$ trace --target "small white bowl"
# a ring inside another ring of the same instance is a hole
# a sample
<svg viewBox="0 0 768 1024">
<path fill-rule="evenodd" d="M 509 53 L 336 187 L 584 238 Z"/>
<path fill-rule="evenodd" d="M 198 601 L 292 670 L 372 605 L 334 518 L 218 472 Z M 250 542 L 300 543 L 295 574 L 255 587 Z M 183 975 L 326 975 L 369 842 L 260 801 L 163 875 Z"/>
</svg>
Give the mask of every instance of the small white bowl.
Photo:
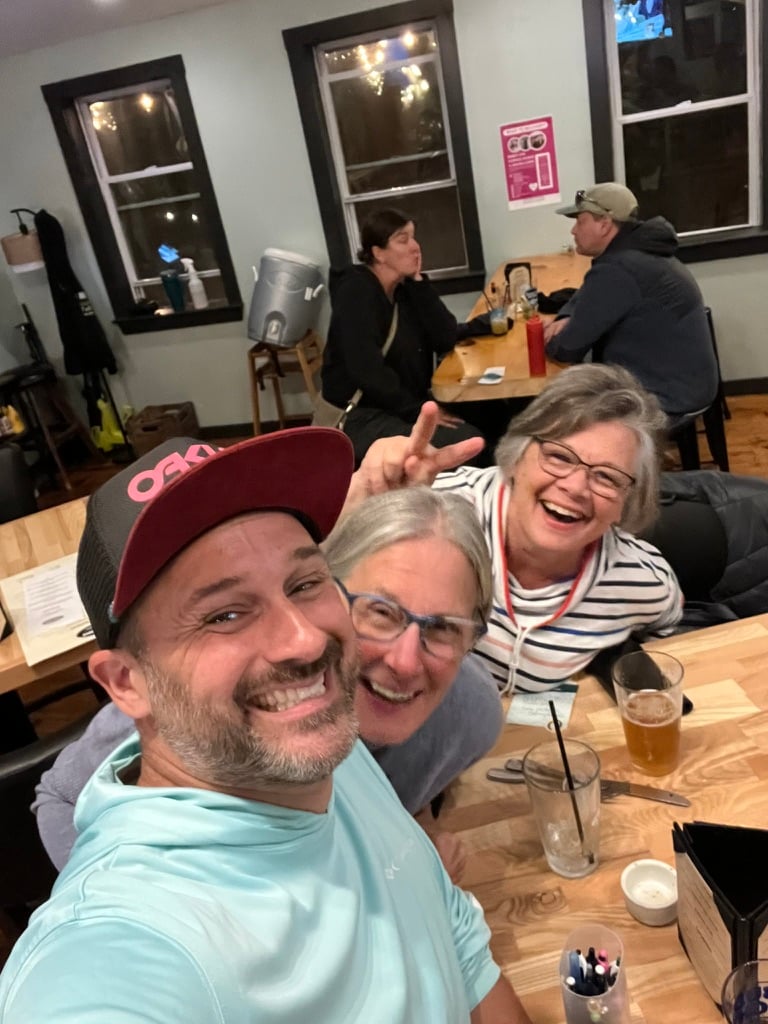
<svg viewBox="0 0 768 1024">
<path fill-rule="evenodd" d="M 668 925 L 677 918 L 677 884 L 676 871 L 664 862 L 652 859 L 641 859 L 631 863 L 623 870 L 620 881 L 627 909 L 639 922 L 652 926 Z"/>
</svg>

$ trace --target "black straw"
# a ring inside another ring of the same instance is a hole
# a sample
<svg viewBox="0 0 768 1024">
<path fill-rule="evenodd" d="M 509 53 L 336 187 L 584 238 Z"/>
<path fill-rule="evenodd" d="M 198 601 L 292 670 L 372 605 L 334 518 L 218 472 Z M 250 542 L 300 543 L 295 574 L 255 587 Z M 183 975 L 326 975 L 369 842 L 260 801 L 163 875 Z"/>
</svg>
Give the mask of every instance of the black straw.
<svg viewBox="0 0 768 1024">
<path fill-rule="evenodd" d="M 558 719 L 553 700 L 548 700 L 552 720 L 560 751 L 571 800 L 578 834 L 583 854 L 586 854 L 589 863 L 593 864 L 595 859 L 592 851 L 586 852 L 585 847 L 585 840 L 583 828 L 578 808 L 575 790 L 572 776 Z"/>
</svg>

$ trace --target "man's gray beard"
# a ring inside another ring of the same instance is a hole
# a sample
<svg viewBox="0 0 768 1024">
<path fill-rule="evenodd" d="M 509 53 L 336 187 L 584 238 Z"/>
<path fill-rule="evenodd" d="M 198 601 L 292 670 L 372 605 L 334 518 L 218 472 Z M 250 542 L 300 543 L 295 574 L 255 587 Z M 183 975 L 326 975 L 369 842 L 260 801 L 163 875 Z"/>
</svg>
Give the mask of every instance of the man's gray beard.
<svg viewBox="0 0 768 1024">
<path fill-rule="evenodd" d="M 153 711 L 152 719 L 158 734 L 193 776 L 223 787 L 236 789 L 310 784 L 326 779 L 350 752 L 358 735 L 358 724 L 353 708 L 358 677 L 358 658 L 345 662 L 341 645 L 336 639 L 330 639 L 324 655 L 311 665 L 274 670 L 257 679 L 242 679 L 235 688 L 230 709 L 226 711 L 207 702 L 193 701 L 185 684 L 146 660 L 142 661 Z M 328 667 L 339 679 L 341 695 L 331 706 L 293 723 L 286 729 L 286 742 L 277 746 L 264 742 L 248 720 L 248 694 L 263 692 L 281 683 L 299 685 L 305 679 L 314 678 Z M 304 735 L 321 729 L 333 737 L 321 751 L 291 752 L 289 736 L 291 728 Z"/>
</svg>

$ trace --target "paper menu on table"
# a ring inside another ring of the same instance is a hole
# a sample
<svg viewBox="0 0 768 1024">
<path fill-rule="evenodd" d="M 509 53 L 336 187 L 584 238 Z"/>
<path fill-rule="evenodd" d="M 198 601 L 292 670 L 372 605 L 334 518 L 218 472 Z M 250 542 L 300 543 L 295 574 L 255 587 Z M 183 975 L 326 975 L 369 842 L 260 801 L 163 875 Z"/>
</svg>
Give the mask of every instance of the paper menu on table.
<svg viewBox="0 0 768 1024">
<path fill-rule="evenodd" d="M 68 562 L 62 561 L 40 567 L 37 571 L 24 574 L 21 580 L 24 607 L 27 614 L 27 625 L 30 632 L 36 634 L 72 624 L 81 620 L 85 614 L 76 589 L 73 566 Z"/>
<path fill-rule="evenodd" d="M 75 573 L 77 554 L 72 554 L 0 581 L 0 597 L 5 613 L 14 628 L 27 664 L 33 665 L 93 640 L 93 632 L 77 592 Z"/>
</svg>

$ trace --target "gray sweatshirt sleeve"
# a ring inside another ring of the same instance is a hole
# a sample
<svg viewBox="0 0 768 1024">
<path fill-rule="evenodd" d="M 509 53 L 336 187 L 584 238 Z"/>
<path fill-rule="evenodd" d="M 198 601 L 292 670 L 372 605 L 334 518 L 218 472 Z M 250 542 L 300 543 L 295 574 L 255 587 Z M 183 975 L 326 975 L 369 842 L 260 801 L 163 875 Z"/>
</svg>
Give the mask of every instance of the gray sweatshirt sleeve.
<svg viewBox="0 0 768 1024">
<path fill-rule="evenodd" d="M 135 728 L 133 721 L 110 702 L 96 714 L 81 737 L 63 750 L 50 769 L 43 774 L 36 788 L 36 798 L 31 808 L 37 819 L 38 828 L 44 847 L 57 870 L 61 870 L 68 858 L 76 837 L 73 819 L 77 798 L 91 775 L 102 762 Z"/>
<path fill-rule="evenodd" d="M 402 744 L 371 749 L 371 753 L 388 778 L 403 805 L 411 814 L 416 814 L 429 804 L 450 782 L 486 754 L 494 746 L 503 725 L 503 709 L 497 685 L 484 664 L 474 655 L 467 655 L 462 661 L 458 674 L 442 702 L 422 726 Z"/>
</svg>

